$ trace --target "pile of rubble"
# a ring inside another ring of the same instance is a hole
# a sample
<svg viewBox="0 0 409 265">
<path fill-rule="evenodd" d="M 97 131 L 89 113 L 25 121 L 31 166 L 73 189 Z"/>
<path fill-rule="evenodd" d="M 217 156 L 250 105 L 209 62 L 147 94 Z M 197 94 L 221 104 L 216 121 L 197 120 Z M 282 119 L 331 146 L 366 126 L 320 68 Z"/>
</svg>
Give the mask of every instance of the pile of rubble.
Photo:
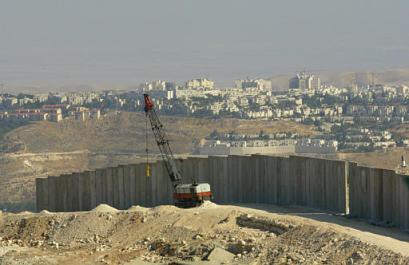
<svg viewBox="0 0 409 265">
<path fill-rule="evenodd" d="M 179 209 L 173 206 L 162 206 L 151 209 L 135 206 L 125 211 L 120 211 L 107 205 L 101 205 L 89 212 L 55 213 L 42 212 L 37 214 L 0 214 L 0 255 L 0 263 L 23 264 L 57 264 L 69 261 L 73 263 L 120 264 L 137 264 L 141 263 L 172 264 L 263 264 L 274 263 L 287 264 L 302 263 L 355 264 L 364 263 L 369 260 L 375 260 L 379 263 L 408 264 L 409 259 L 403 255 L 368 244 L 350 236 L 334 230 L 322 223 L 306 221 L 302 218 L 290 218 L 289 216 L 257 212 L 246 208 L 210 204 L 194 209 Z M 34 256 L 40 259 L 29 259 Z"/>
</svg>

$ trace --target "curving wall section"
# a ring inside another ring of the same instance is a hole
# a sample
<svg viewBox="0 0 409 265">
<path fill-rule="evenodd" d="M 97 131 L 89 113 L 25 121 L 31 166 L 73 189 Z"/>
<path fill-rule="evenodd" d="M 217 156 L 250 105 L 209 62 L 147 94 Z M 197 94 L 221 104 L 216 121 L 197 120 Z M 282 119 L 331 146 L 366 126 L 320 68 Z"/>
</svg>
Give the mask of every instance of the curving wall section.
<svg viewBox="0 0 409 265">
<path fill-rule="evenodd" d="M 211 184 L 215 202 L 222 204 L 249 203 L 263 203 L 281 205 L 296 205 L 319 209 L 326 211 L 346 214 L 378 223 L 400 227 L 409 230 L 409 177 L 390 170 L 365 167 L 351 162 L 296 156 L 283 157 L 260 155 L 246 156 L 210 157 L 206 158 L 190 157 L 178 162 L 185 182 L 207 182 Z M 37 210 L 62 211 L 86 211 L 92 209 L 102 202 L 119 209 L 126 209 L 133 205 L 152 206 L 173 203 L 172 194 L 173 189 L 161 161 L 152 164 L 151 177 L 145 177 L 145 164 L 134 164 L 45 178 L 36 179 L 36 190 Z"/>
</svg>

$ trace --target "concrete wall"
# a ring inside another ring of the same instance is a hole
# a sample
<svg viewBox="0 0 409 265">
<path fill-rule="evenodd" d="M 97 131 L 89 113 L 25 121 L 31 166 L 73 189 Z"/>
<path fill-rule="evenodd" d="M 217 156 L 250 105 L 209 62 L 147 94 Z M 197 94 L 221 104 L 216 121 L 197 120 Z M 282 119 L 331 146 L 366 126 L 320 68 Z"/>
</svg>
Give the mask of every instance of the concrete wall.
<svg viewBox="0 0 409 265">
<path fill-rule="evenodd" d="M 282 205 L 296 205 L 314 208 L 331 212 L 344 213 L 375 222 L 392 224 L 404 229 L 409 229 L 409 185 L 405 181 L 409 176 L 403 176 L 389 170 L 365 167 L 344 161 L 330 160 L 296 156 L 283 157 L 275 156 L 253 155 L 251 156 L 235 156 L 202 158 L 192 157 L 177 161 L 185 183 L 196 181 L 210 183 L 214 196 L 214 201 L 221 204 L 244 203 L 264 203 Z M 50 177 L 36 180 L 37 200 L 37 210 L 64 211 L 78 211 L 91 210 L 102 202 L 120 209 L 126 209 L 133 205 L 140 205 L 149 207 L 164 204 L 173 204 L 172 193 L 173 189 L 161 161 L 151 164 L 151 177 L 145 177 L 145 164 L 134 164 L 77 173 L 55 177 Z"/>
<path fill-rule="evenodd" d="M 407 184 L 409 176 L 399 174 L 394 171 L 390 170 L 360 166 L 355 163 L 351 163 L 349 168 L 350 172 L 350 176 L 348 182 L 350 200 L 350 215 L 357 217 L 362 218 L 374 223 L 399 227 L 404 230 L 409 229 L 409 185 Z"/>
</svg>

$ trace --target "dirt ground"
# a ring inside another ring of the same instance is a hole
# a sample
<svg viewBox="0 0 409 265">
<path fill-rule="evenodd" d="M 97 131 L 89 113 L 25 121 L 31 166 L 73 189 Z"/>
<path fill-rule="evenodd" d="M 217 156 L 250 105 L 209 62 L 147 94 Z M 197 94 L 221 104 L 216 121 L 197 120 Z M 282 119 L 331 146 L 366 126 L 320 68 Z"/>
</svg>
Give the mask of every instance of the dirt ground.
<svg viewBox="0 0 409 265">
<path fill-rule="evenodd" d="M 125 211 L 119 211 L 107 205 L 100 205 L 91 212 L 53 213 L 45 211 L 38 213 L 23 212 L 18 214 L 0 213 L 0 264 L 126 264 L 130 265 L 147 264 L 409 264 L 409 234 L 394 229 L 373 226 L 354 219 L 297 208 L 283 208 L 266 205 L 243 205 L 237 206 L 219 205 L 209 202 L 199 208 L 189 209 L 180 209 L 173 206 L 161 206 L 153 208 L 134 206 Z"/>
</svg>

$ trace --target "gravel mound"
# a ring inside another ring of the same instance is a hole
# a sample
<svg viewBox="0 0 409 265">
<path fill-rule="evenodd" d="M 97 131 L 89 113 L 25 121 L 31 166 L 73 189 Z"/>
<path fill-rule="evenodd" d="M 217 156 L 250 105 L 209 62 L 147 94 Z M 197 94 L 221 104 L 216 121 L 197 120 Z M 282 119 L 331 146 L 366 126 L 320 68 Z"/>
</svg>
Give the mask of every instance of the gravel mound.
<svg viewBox="0 0 409 265">
<path fill-rule="evenodd" d="M 217 204 L 210 201 L 206 201 L 199 207 L 202 208 L 215 208 L 219 207 Z"/>
<path fill-rule="evenodd" d="M 137 205 L 133 205 L 135 206 L 131 206 L 127 211 L 134 212 L 144 212 L 149 210 L 149 208 L 144 207 Z"/>
<path fill-rule="evenodd" d="M 47 215 L 54 214 L 52 213 L 47 210 L 43 210 L 39 213 L 42 215 Z"/>
<path fill-rule="evenodd" d="M 23 212 L 19 212 L 18 215 L 28 215 L 32 214 L 32 212 L 26 211 L 21 211 Z"/>
<path fill-rule="evenodd" d="M 162 206 L 157 206 L 150 209 L 151 212 L 158 213 L 167 213 L 172 212 L 172 213 L 180 211 L 181 209 L 175 206 L 171 205 L 160 205 Z"/>
<path fill-rule="evenodd" d="M 294 264 L 366 264 L 370 263 L 383 264 L 409 264 L 409 241 L 402 241 L 364 231 L 352 230 L 341 226 L 290 215 L 273 213 L 235 206 L 222 205 L 206 202 L 201 209 L 181 209 L 168 205 L 151 208 L 133 206 L 127 211 L 121 211 L 105 204 L 100 205 L 90 212 L 58 213 L 50 214 L 43 210 L 42 215 L 35 214 L 29 215 L 7 214 L 0 217 L 0 264 L 30 265 L 49 264 L 122 264 L 134 260 L 133 264 Z M 10 251 L 2 257 L 1 249 L 10 248 L 16 251 Z M 367 242 L 374 237 L 379 239 L 373 244 Z M 355 222 L 352 220 L 339 219 L 345 222 Z"/>
<path fill-rule="evenodd" d="M 106 204 L 101 204 L 99 205 L 91 211 L 94 212 L 103 212 L 114 213 L 119 211 L 119 210 Z"/>
</svg>

